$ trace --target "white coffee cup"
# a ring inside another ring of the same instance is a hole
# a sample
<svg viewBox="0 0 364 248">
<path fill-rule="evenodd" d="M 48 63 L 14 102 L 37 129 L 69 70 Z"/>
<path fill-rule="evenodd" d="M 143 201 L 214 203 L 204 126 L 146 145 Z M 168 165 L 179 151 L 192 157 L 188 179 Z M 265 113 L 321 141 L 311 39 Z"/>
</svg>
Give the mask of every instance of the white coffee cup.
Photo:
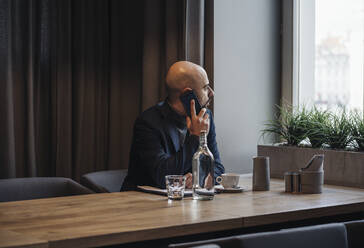
<svg viewBox="0 0 364 248">
<path fill-rule="evenodd" d="M 221 174 L 223 175 L 219 176 L 216 178 L 216 182 L 220 184 L 225 188 L 235 188 L 237 187 L 239 182 L 240 176 L 239 174 L 231 173 L 227 173 L 225 174 Z"/>
</svg>

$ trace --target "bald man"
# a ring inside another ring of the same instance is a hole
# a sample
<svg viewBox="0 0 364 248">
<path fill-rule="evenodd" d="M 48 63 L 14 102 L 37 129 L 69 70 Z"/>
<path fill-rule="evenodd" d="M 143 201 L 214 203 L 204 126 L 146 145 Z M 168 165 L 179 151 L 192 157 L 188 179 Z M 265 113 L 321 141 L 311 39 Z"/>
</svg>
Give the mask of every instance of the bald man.
<svg viewBox="0 0 364 248">
<path fill-rule="evenodd" d="M 207 75 L 203 68 L 193 63 L 185 61 L 179 61 L 172 65 L 167 73 L 166 84 L 168 95 L 167 99 L 148 109 L 141 114 L 135 122 L 134 127 L 132 144 L 130 154 L 128 174 L 124 181 L 121 190 L 135 190 L 137 185 L 147 185 L 160 188 L 165 188 L 165 175 L 186 175 L 186 188 L 192 188 L 192 157 L 199 147 L 199 137 L 201 130 L 208 130 L 208 146 L 215 159 L 215 178 L 224 172 L 224 167 L 221 162 L 217 146 L 216 139 L 215 126 L 212 118 L 211 111 L 206 108 L 214 95 L 214 91 L 211 89 Z M 191 117 L 188 116 L 184 107 L 180 99 L 181 94 L 189 90 L 194 91 L 200 103 L 203 107 L 198 114 L 195 110 L 195 104 L 193 100 L 191 102 Z"/>
</svg>

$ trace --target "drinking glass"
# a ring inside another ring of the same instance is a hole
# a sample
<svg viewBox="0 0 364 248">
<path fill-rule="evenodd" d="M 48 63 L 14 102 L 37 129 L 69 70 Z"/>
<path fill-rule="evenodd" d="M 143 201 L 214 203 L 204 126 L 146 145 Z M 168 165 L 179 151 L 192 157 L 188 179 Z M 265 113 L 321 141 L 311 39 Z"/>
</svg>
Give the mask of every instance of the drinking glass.
<svg viewBox="0 0 364 248">
<path fill-rule="evenodd" d="M 175 200 L 181 200 L 184 196 L 185 187 L 186 179 L 184 176 L 180 175 L 168 175 L 164 178 L 166 178 L 166 186 L 168 199 Z"/>
</svg>

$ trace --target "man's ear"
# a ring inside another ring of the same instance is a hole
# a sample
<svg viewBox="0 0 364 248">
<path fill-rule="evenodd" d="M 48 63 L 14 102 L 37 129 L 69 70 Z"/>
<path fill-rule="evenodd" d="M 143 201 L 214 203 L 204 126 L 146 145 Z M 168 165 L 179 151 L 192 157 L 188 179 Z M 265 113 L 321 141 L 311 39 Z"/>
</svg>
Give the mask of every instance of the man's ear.
<svg viewBox="0 0 364 248">
<path fill-rule="evenodd" d="M 188 91 L 192 91 L 192 89 L 187 87 L 182 90 L 182 94 Z"/>
</svg>

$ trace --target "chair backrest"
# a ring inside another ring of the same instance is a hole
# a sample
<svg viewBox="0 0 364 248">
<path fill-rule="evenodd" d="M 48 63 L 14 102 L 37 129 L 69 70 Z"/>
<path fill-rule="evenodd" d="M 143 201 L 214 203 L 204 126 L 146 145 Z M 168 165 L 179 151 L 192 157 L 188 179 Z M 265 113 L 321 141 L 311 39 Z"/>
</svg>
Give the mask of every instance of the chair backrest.
<svg viewBox="0 0 364 248">
<path fill-rule="evenodd" d="M 240 245 L 239 240 L 235 237 L 237 236 L 233 236 L 229 237 L 216 239 L 207 240 L 191 242 L 176 244 L 171 244 L 167 247 L 172 248 L 189 248 L 204 247 L 208 245 L 210 246 L 214 246 L 217 248 L 236 248 L 240 247 Z"/>
<path fill-rule="evenodd" d="M 128 171 L 129 170 L 126 169 L 122 170 L 116 170 L 102 171 L 94 172 L 86 174 L 81 177 L 81 184 L 87 187 L 95 192 L 100 193 L 119 192 L 126 176 Z"/>
<path fill-rule="evenodd" d="M 360 248 L 364 247 L 364 220 L 356 220 L 358 221 L 354 221 L 346 222 L 344 223 L 346 228 L 347 233 L 348 245 L 349 248 Z"/>
<path fill-rule="evenodd" d="M 208 244 L 204 245 L 195 246 L 192 248 L 222 248 L 218 245 L 214 244 Z"/>
<path fill-rule="evenodd" d="M 42 198 L 77 195 L 94 193 L 88 189 L 74 181 L 68 178 L 56 177 L 32 177 L 30 178 L 23 178 L 1 179 L 0 182 L 0 202 L 26 200 Z"/>
<path fill-rule="evenodd" d="M 270 247 L 289 248 L 293 247 L 298 248 L 347 248 L 346 230 L 344 224 L 327 224 L 323 225 L 311 226 L 298 228 L 284 229 L 279 231 L 259 233 L 235 236 L 226 238 L 202 241 L 172 245 L 168 247 L 183 248 L 192 247 L 209 244 L 219 245 L 222 248 L 253 248 Z"/>
<path fill-rule="evenodd" d="M 287 248 L 291 247 L 300 248 L 347 248 L 347 238 L 345 226 L 342 224 L 337 223 L 333 224 L 329 224 L 296 228 L 285 229 L 275 232 L 270 232 L 258 234 L 245 235 L 240 237 L 240 247 L 252 248 L 263 247 L 274 247 Z"/>
</svg>

